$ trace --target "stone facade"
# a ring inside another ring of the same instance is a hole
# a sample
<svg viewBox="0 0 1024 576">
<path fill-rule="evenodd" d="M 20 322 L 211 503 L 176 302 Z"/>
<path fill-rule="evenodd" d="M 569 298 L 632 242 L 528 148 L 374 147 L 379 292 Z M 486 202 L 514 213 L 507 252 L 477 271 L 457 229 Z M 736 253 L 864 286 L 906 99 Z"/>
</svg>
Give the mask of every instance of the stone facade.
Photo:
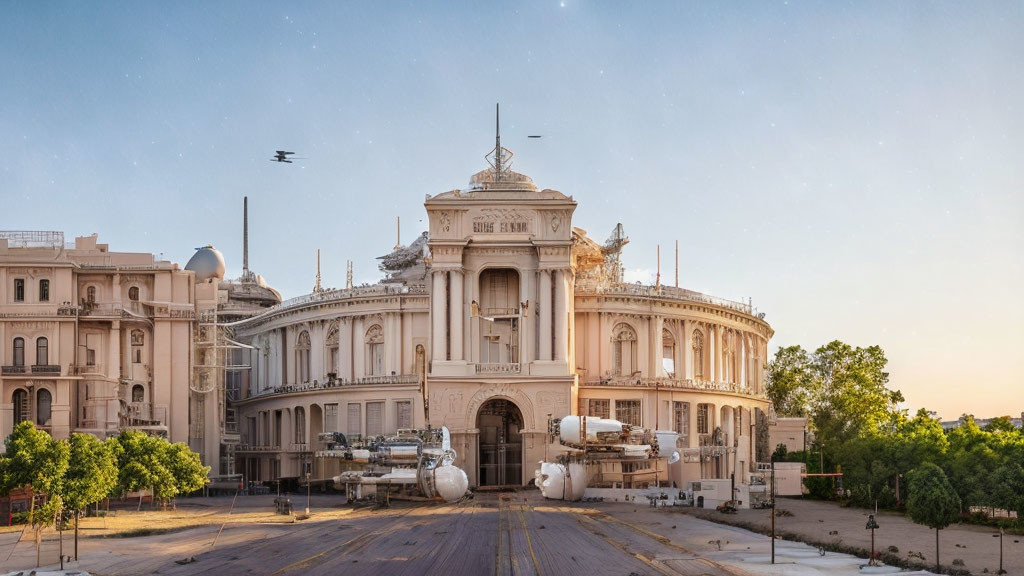
<svg viewBox="0 0 1024 576">
<path fill-rule="evenodd" d="M 136 428 L 167 436 L 173 441 L 188 441 L 190 361 L 194 317 L 194 276 L 169 262 L 158 261 L 150 254 L 112 252 L 94 236 L 78 237 L 68 246 L 59 232 L 9 232 L 0 234 L 0 436 L 9 435 L 17 421 L 30 420 L 59 439 L 73 432 L 88 432 L 104 437 L 125 428 Z"/>
<path fill-rule="evenodd" d="M 562 448 L 547 442 L 547 418 L 580 413 L 614 418 L 652 428 L 677 430 L 682 458 L 672 472 L 677 482 L 712 477 L 745 479 L 759 459 L 755 440 L 759 413 L 768 413 L 763 370 L 772 329 L 750 306 L 676 288 L 623 284 L 617 257 L 623 241 L 599 245 L 571 222 L 577 202 L 556 190 L 539 190 L 529 178 L 497 166 L 474 175 L 468 188 L 426 197 L 429 225 L 427 251 L 400 249 L 381 260 L 403 264 L 379 285 L 314 293 L 287 301 L 234 327 L 237 340 L 253 345 L 252 379 L 245 398 L 238 402 L 241 432 L 237 469 L 256 482 L 298 476 L 310 470 L 317 479 L 329 474 L 314 457 L 321 431 L 370 436 L 394 432 L 401 427 L 449 426 L 459 466 L 467 471 L 472 486 L 528 484 L 538 461 Z"/>
</svg>

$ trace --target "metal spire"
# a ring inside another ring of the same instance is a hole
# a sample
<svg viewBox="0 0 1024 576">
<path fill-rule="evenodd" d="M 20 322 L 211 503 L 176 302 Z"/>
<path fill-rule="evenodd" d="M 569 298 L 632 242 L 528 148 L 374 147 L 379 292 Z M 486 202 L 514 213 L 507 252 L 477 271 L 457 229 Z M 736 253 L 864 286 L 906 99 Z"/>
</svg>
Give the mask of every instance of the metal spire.
<svg viewBox="0 0 1024 576">
<path fill-rule="evenodd" d="M 248 211 L 247 209 L 248 205 L 247 196 L 244 197 L 243 212 L 243 268 L 242 281 L 249 281 L 248 252 L 248 216 L 247 218 Z"/>
<path fill-rule="evenodd" d="M 323 291 L 321 284 L 320 259 L 320 249 L 317 249 L 317 271 L 314 289 L 313 290 L 314 293 L 318 293 Z"/>
<path fill-rule="evenodd" d="M 508 173 L 511 165 L 511 159 L 514 154 L 509 150 L 502 147 L 500 137 L 500 104 L 496 102 L 496 143 L 495 147 L 485 158 L 493 169 L 495 182 L 503 180 Z"/>
</svg>

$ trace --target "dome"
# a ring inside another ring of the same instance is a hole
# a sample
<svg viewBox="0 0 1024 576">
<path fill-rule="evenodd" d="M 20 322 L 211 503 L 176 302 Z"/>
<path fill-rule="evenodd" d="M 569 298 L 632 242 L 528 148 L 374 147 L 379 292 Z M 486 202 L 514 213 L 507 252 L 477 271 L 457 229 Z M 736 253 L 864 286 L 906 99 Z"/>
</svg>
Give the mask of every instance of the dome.
<svg viewBox="0 0 1024 576">
<path fill-rule="evenodd" d="M 185 266 L 185 270 L 189 270 L 195 272 L 197 282 L 205 282 L 212 278 L 223 279 L 226 269 L 225 262 L 222 254 L 211 245 L 208 245 L 198 249 Z"/>
</svg>

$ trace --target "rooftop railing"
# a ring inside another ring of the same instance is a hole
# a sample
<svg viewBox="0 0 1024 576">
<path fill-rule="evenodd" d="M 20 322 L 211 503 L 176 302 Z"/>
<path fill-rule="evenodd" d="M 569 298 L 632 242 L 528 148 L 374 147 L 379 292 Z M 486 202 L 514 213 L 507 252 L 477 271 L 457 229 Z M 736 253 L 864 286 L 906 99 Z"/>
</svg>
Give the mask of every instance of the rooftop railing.
<svg viewBox="0 0 1024 576">
<path fill-rule="evenodd" d="M 583 386 L 621 387 L 626 388 L 656 388 L 668 390 L 675 389 L 733 393 L 749 395 L 763 396 L 763 394 L 756 394 L 752 388 L 729 382 L 716 382 L 688 379 L 656 378 L 616 376 L 597 379 L 591 379 L 584 381 Z"/>
<path fill-rule="evenodd" d="M 0 239 L 7 239 L 9 247 L 26 248 L 39 247 L 57 249 L 64 247 L 64 236 L 63 232 L 57 231 L 0 231 Z"/>
<path fill-rule="evenodd" d="M 277 395 L 335 390 L 354 387 L 375 386 L 394 386 L 417 385 L 419 381 L 419 376 L 415 374 L 407 374 L 405 375 L 371 376 L 350 380 L 334 379 L 322 383 L 317 381 L 300 384 L 287 384 L 258 392 L 247 399 Z"/>
<path fill-rule="evenodd" d="M 703 303 L 726 308 L 750 315 L 755 315 L 756 309 L 751 304 L 715 297 L 689 290 L 668 286 L 653 286 L 638 284 L 621 283 L 604 286 L 597 284 L 587 284 L 581 283 L 576 285 L 576 293 L 584 295 L 591 294 L 616 295 L 656 298 L 664 298 L 683 301 Z"/>
</svg>

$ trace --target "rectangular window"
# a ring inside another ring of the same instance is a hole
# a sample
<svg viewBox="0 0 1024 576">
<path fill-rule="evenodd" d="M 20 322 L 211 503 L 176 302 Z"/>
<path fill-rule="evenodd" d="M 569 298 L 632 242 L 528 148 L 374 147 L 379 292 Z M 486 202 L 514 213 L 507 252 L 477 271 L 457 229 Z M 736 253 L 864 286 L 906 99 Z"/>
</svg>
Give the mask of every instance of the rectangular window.
<svg viewBox="0 0 1024 576">
<path fill-rule="evenodd" d="M 328 403 L 324 405 L 324 432 L 336 432 L 340 431 L 338 419 L 338 403 Z"/>
<path fill-rule="evenodd" d="M 49 279 L 41 279 L 39 282 L 39 301 L 45 302 L 49 301 Z"/>
<path fill-rule="evenodd" d="M 698 434 L 710 434 L 710 404 L 698 404 L 697 409 L 697 430 Z"/>
<path fill-rule="evenodd" d="M 396 420 L 398 429 L 409 429 L 413 427 L 412 406 L 412 401 L 396 401 Z"/>
<path fill-rule="evenodd" d="M 350 438 L 361 434 L 362 429 L 361 410 L 361 403 L 348 403 L 347 422 L 347 434 Z"/>
<path fill-rule="evenodd" d="M 641 400 L 618 400 L 615 402 L 616 410 L 616 420 L 626 424 L 637 426 L 641 425 Z"/>
<path fill-rule="evenodd" d="M 690 407 L 689 402 L 683 402 L 675 401 L 673 404 L 673 427 L 674 431 L 680 434 L 680 438 L 683 446 L 689 446 L 688 431 L 689 433 Z"/>
<path fill-rule="evenodd" d="M 367 420 L 366 427 L 368 437 L 374 437 L 384 434 L 384 428 L 383 416 L 384 410 L 384 402 L 367 402 L 366 407 L 366 418 Z"/>
<path fill-rule="evenodd" d="M 93 349 L 86 349 L 86 366 L 96 366 L 95 353 L 96 351 Z"/>
<path fill-rule="evenodd" d="M 587 404 L 586 408 L 585 415 L 593 417 L 604 418 L 610 418 L 610 400 L 606 399 L 586 399 Z"/>
<path fill-rule="evenodd" d="M 14 301 L 19 302 L 23 302 L 25 297 L 25 283 L 24 279 L 14 279 Z"/>
</svg>

